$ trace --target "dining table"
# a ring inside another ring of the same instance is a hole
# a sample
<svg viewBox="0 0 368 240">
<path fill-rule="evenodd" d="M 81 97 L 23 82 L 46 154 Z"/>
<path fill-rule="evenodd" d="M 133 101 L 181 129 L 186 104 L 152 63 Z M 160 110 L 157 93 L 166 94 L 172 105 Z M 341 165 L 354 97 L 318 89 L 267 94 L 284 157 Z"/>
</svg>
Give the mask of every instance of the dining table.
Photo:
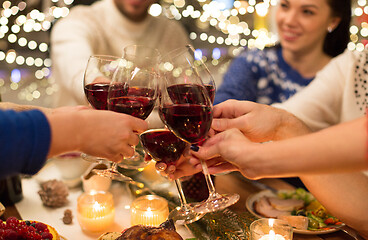
<svg viewBox="0 0 368 240">
<path fill-rule="evenodd" d="M 101 233 L 92 233 L 83 231 L 80 227 L 76 218 L 76 209 L 77 199 L 81 194 L 83 190 L 80 186 L 71 188 L 69 192 L 69 201 L 66 206 L 58 208 L 50 208 L 43 205 L 37 192 L 40 188 L 40 180 L 34 177 L 22 178 L 23 198 L 19 203 L 5 205 L 6 211 L 0 218 L 4 220 L 11 216 L 15 216 L 19 219 L 40 221 L 53 226 L 62 237 L 62 239 L 75 240 L 73 239 L 84 240 L 97 239 Z M 295 189 L 292 185 L 280 179 L 263 179 L 255 181 L 250 180 L 243 177 L 237 173 L 230 173 L 215 176 L 215 185 L 218 193 L 238 193 L 240 197 L 239 201 L 228 209 L 236 213 L 243 213 L 247 211 L 246 202 L 249 197 L 263 190 L 272 188 L 278 190 L 291 190 Z M 127 192 L 127 188 L 119 182 L 111 185 L 110 191 L 114 194 L 116 207 L 115 223 L 105 231 L 120 231 L 131 226 L 130 221 L 130 205 L 132 202 L 132 198 L 131 194 Z M 339 240 L 362 239 L 357 232 L 346 226 L 334 232 L 323 234 L 305 234 L 293 233 L 293 240 Z M 195 239 L 189 228 L 185 226 L 177 226 L 178 233 L 185 239 Z M 62 220 L 65 209 L 70 209 L 74 216 L 72 224 L 64 224 Z M 50 177 L 54 178 L 58 175 L 50 171 Z M 175 191 L 175 187 L 172 186 L 171 190 Z"/>
</svg>

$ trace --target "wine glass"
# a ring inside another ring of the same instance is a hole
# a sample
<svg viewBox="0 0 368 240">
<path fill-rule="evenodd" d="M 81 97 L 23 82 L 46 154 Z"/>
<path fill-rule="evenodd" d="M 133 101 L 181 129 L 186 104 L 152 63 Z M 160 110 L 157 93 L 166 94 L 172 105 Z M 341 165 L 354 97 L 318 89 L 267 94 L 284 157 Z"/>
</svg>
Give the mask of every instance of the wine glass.
<svg viewBox="0 0 368 240">
<path fill-rule="evenodd" d="M 147 154 L 151 156 L 153 160 L 164 162 L 168 166 L 175 164 L 179 160 L 182 155 L 188 144 L 177 137 L 168 129 L 154 129 L 143 132 L 140 136 L 141 142 Z M 204 214 L 201 214 L 194 211 L 193 207 L 187 203 L 179 178 L 174 181 L 179 194 L 180 206 L 171 211 L 169 215 L 169 219 L 173 219 L 176 223 L 180 225 L 187 224 L 194 222 L 200 219 Z"/>
<path fill-rule="evenodd" d="M 186 47 L 174 50 L 165 56 L 162 67 L 165 77 L 164 86 L 161 90 L 160 101 L 160 115 L 163 121 L 170 130 L 178 137 L 194 146 L 194 149 L 201 145 L 206 138 L 212 122 L 212 102 L 208 90 L 214 90 L 215 86 L 213 80 L 211 85 L 205 85 L 202 80 L 199 74 L 195 57 L 195 51 L 192 46 L 188 45 Z M 209 198 L 205 201 L 195 205 L 195 212 L 204 213 L 218 211 L 230 206 L 239 200 L 239 194 L 227 194 L 221 195 L 217 193 L 208 170 L 206 162 L 201 160 L 201 164 L 208 188 L 209 192 Z M 211 74 L 206 67 L 208 75 Z M 205 64 L 201 61 L 200 64 Z"/>
<path fill-rule="evenodd" d="M 122 59 L 121 57 L 105 55 L 90 55 L 84 74 L 83 83 L 84 91 L 86 98 L 93 108 L 100 110 L 107 110 L 107 98 L 109 86 L 112 79 L 113 75 Z M 88 155 L 83 152 L 81 155 L 83 159 L 93 162 L 99 162 L 107 159 Z"/>
<path fill-rule="evenodd" d="M 124 48 L 124 57 L 114 73 L 112 80 L 109 87 L 107 98 L 107 104 L 108 110 L 131 115 L 141 119 L 145 119 L 149 116 L 153 109 L 158 95 L 158 64 L 160 57 L 160 55 L 156 49 L 154 49 L 139 45 L 132 45 Z M 122 162 L 118 165 L 124 168 L 137 168 L 145 165 L 146 164 L 143 157 L 142 157 L 135 151 L 134 157 L 123 157 Z M 95 170 L 96 173 L 103 176 L 111 177 L 115 179 L 123 179 L 125 176 L 117 170 L 118 163 L 113 162 L 111 168 L 104 170 Z"/>
</svg>

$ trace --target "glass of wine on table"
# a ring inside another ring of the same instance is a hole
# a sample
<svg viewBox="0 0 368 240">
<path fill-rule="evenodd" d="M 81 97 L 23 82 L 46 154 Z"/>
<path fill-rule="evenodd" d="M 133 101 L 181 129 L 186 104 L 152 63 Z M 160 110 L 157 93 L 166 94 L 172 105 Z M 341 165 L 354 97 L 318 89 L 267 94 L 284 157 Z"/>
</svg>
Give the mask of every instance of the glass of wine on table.
<svg viewBox="0 0 368 240">
<path fill-rule="evenodd" d="M 194 47 L 187 45 L 186 47 L 174 50 L 166 55 L 163 59 L 163 72 L 165 77 L 161 91 L 159 104 L 160 116 L 165 124 L 176 136 L 190 144 L 197 149 L 206 138 L 212 122 L 212 103 L 215 87 L 213 79 L 207 68 L 207 73 L 203 72 L 199 75 L 198 66 L 204 64 L 200 59 L 196 59 Z M 206 213 L 221 210 L 234 204 L 239 200 L 239 194 L 226 194 L 222 195 L 217 193 L 208 170 L 206 162 L 201 159 L 201 164 L 208 188 L 209 192 L 209 197 L 206 201 L 195 204 L 194 208 L 197 213 Z M 204 74 L 209 74 L 205 84 L 202 80 Z M 209 94 L 212 94 L 212 100 Z"/>
<path fill-rule="evenodd" d="M 159 75 L 158 68 L 158 64 L 160 60 L 160 55 L 158 50 L 139 45 L 132 45 L 125 48 L 122 60 L 113 75 L 112 80 L 109 86 L 107 97 L 107 109 L 113 111 L 130 115 L 144 120 L 149 116 L 153 109 L 158 95 L 158 81 Z M 137 168 L 144 167 L 146 163 L 143 156 L 135 152 L 134 156 L 130 157 L 123 157 L 121 162 L 118 164 L 123 168 Z M 103 170 L 94 169 L 94 172 L 99 175 L 108 177 L 122 181 L 131 180 L 130 178 L 117 171 L 118 163 L 113 162 L 111 168 Z"/>
</svg>

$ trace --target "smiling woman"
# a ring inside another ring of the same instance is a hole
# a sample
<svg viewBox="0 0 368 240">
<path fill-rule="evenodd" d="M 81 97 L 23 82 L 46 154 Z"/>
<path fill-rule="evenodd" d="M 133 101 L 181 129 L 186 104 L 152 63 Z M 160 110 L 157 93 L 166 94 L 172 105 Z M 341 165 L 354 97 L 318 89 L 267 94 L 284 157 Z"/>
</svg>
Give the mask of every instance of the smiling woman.
<svg viewBox="0 0 368 240">
<path fill-rule="evenodd" d="M 234 59 L 224 77 L 223 82 L 216 93 L 215 105 L 228 99 L 247 100 L 265 104 L 271 104 L 285 101 L 310 83 L 318 72 L 328 64 L 331 59 L 344 51 L 349 40 L 349 28 L 351 17 L 351 0 L 280 0 L 277 8 L 275 22 L 276 20 L 279 37 L 279 44 L 274 47 L 270 47 L 263 50 L 255 49 L 243 51 L 238 57 Z M 298 186 L 303 186 L 295 179 L 288 182 Z"/>
</svg>

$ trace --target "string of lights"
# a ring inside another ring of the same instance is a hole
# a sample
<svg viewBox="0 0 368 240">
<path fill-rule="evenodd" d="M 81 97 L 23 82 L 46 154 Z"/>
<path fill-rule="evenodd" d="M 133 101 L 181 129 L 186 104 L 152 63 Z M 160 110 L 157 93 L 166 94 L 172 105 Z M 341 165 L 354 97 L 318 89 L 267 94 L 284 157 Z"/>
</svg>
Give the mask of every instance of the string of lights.
<svg viewBox="0 0 368 240">
<path fill-rule="evenodd" d="M 273 8 L 277 4 L 277 0 L 163 0 L 152 5 L 149 12 L 153 16 L 164 14 L 168 17 L 183 22 L 190 22 L 194 27 L 190 28 L 189 36 L 191 40 L 205 46 L 205 48 L 197 48 L 198 52 L 207 63 L 215 66 L 221 63 L 221 59 L 236 56 L 243 47 L 254 48 L 260 48 L 277 43 L 278 39 L 276 32 L 272 25 L 272 21 L 268 20 Z M 10 65 L 13 69 L 10 75 L 10 89 L 17 90 L 22 78 L 22 72 L 18 69 L 25 68 L 31 71 L 37 80 L 26 87 L 19 94 L 19 99 L 31 101 L 40 97 L 41 93 L 37 90 L 40 85 L 46 87 L 45 94 L 51 95 L 58 90 L 51 77 L 51 68 L 52 64 L 48 53 L 49 49 L 48 34 L 44 41 L 40 42 L 31 37 L 33 32 L 43 32 L 47 34 L 56 20 L 68 16 L 70 7 L 73 7 L 74 0 L 34 0 L 31 1 L 4 1 L 0 9 L 0 63 Z M 348 45 L 349 50 L 362 51 L 368 43 L 368 11 L 367 0 L 355 0 L 353 11 L 353 22 L 350 28 L 350 41 Z M 4 86 L 5 80 L 0 77 L 0 87 Z M 28 52 L 37 53 L 27 57 Z M 1 87 L 0 94 L 7 90 Z M 7 44 L 1 44 L 4 40 Z"/>
</svg>

